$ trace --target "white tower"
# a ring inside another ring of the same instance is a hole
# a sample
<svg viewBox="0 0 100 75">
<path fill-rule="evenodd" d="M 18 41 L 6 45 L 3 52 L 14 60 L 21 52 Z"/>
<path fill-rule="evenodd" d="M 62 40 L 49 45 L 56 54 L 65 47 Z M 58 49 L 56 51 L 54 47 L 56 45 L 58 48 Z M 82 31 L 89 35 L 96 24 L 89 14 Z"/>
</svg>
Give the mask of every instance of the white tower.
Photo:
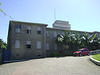
<svg viewBox="0 0 100 75">
<path fill-rule="evenodd" d="M 71 26 L 68 21 L 66 21 L 56 20 L 53 24 L 53 28 L 57 29 L 70 30 L 71 30 L 71 27 L 69 26 Z"/>
</svg>

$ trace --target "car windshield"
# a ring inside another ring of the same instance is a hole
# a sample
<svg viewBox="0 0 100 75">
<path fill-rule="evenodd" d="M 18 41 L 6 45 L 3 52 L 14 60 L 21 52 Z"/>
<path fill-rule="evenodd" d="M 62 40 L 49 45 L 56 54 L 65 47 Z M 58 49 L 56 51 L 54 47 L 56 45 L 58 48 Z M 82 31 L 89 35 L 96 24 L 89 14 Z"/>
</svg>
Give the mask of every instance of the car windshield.
<svg viewBox="0 0 100 75">
<path fill-rule="evenodd" d="M 80 51 L 82 50 L 77 50 Z"/>
</svg>

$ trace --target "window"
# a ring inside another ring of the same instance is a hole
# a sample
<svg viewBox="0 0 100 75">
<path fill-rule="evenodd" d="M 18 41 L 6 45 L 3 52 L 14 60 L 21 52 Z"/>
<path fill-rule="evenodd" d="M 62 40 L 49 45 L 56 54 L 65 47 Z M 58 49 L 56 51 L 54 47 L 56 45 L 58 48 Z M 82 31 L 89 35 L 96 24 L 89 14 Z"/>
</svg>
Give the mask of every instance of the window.
<svg viewBox="0 0 100 75">
<path fill-rule="evenodd" d="M 86 48 L 84 51 L 88 51 Z"/>
<path fill-rule="evenodd" d="M 63 31 L 62 33 L 63 37 L 65 34 Z"/>
<path fill-rule="evenodd" d="M 31 41 L 28 41 L 26 42 L 27 48 L 31 48 Z"/>
<path fill-rule="evenodd" d="M 49 43 L 46 43 L 46 50 L 49 50 Z"/>
<path fill-rule="evenodd" d="M 38 31 L 38 34 L 41 34 L 41 31 Z"/>
<path fill-rule="evenodd" d="M 49 37 L 49 31 L 46 31 L 46 37 Z"/>
<path fill-rule="evenodd" d="M 29 26 L 27 26 L 27 33 L 31 34 L 31 27 Z"/>
<path fill-rule="evenodd" d="M 27 30 L 27 33 L 31 34 L 31 30 Z"/>
<path fill-rule="evenodd" d="M 54 44 L 54 50 L 57 50 L 57 44 Z"/>
<path fill-rule="evenodd" d="M 15 40 L 15 48 L 20 48 L 20 40 Z"/>
<path fill-rule="evenodd" d="M 56 31 L 54 31 L 54 37 L 58 36 L 57 35 Z"/>
<path fill-rule="evenodd" d="M 37 41 L 37 49 L 41 49 L 41 42 L 39 41 Z"/>
<path fill-rule="evenodd" d="M 100 35 L 99 33 L 99 37 L 100 39 Z"/>
<path fill-rule="evenodd" d="M 41 34 L 41 28 L 39 26 L 37 29 L 37 34 Z"/>
<path fill-rule="evenodd" d="M 21 27 L 21 25 L 16 25 L 16 32 L 19 33 L 20 33 Z"/>
</svg>

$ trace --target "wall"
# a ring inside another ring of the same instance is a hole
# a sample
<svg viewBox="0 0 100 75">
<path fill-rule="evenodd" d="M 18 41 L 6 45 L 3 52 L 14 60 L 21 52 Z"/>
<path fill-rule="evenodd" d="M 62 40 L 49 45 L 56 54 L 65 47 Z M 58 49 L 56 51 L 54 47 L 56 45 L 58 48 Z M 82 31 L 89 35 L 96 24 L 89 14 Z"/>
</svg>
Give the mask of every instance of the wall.
<svg viewBox="0 0 100 75">
<path fill-rule="evenodd" d="M 55 48 L 55 43 L 56 45 L 55 40 L 56 42 L 56 37 L 54 37 L 54 33 L 55 31 L 56 35 L 58 34 L 62 34 L 63 35 L 65 31 L 65 30 L 56 29 L 50 28 L 46 28 L 46 32 L 47 30 L 49 35 L 50 36 L 46 37 L 46 43 L 49 43 L 49 50 L 46 50 L 46 56 L 51 56 L 53 52 L 54 53 L 59 53 L 59 48 L 57 46 L 57 50 L 53 49 Z"/>
<path fill-rule="evenodd" d="M 4 60 L 4 49 L 0 49 L 0 64 L 3 64 Z"/>
<path fill-rule="evenodd" d="M 9 37 L 10 40 L 8 40 L 9 42 L 9 44 L 11 48 L 9 49 L 11 53 L 10 58 L 11 59 L 23 59 L 38 58 L 45 57 L 45 41 L 46 43 L 45 39 L 46 41 L 45 36 L 46 36 L 45 33 L 46 29 L 45 31 L 46 27 L 45 26 L 47 25 L 43 24 L 31 23 L 17 22 L 13 21 L 11 25 L 11 30 L 9 34 L 10 36 Z M 15 31 L 16 29 L 16 25 L 21 25 L 21 32 L 20 33 L 16 33 Z M 20 40 L 20 48 L 15 48 L 15 40 Z M 29 50 L 26 46 L 26 41 L 31 41 L 31 47 Z M 31 34 L 27 34 L 27 26 L 31 26 Z M 37 49 L 37 41 L 41 41 L 41 49 Z M 37 34 L 37 28 L 40 27 L 41 29 L 41 34 Z M 11 33 L 13 35 L 10 35 Z"/>
</svg>

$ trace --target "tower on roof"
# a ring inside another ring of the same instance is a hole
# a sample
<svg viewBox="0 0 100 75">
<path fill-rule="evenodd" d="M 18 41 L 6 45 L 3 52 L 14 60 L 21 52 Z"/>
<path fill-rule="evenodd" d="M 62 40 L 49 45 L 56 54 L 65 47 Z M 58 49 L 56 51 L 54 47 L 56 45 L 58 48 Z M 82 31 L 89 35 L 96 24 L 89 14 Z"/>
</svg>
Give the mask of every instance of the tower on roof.
<svg viewBox="0 0 100 75">
<path fill-rule="evenodd" d="M 69 26 L 71 26 L 68 21 L 56 20 L 53 24 L 53 28 L 57 29 L 70 30 L 71 30 L 71 27 Z"/>
</svg>

